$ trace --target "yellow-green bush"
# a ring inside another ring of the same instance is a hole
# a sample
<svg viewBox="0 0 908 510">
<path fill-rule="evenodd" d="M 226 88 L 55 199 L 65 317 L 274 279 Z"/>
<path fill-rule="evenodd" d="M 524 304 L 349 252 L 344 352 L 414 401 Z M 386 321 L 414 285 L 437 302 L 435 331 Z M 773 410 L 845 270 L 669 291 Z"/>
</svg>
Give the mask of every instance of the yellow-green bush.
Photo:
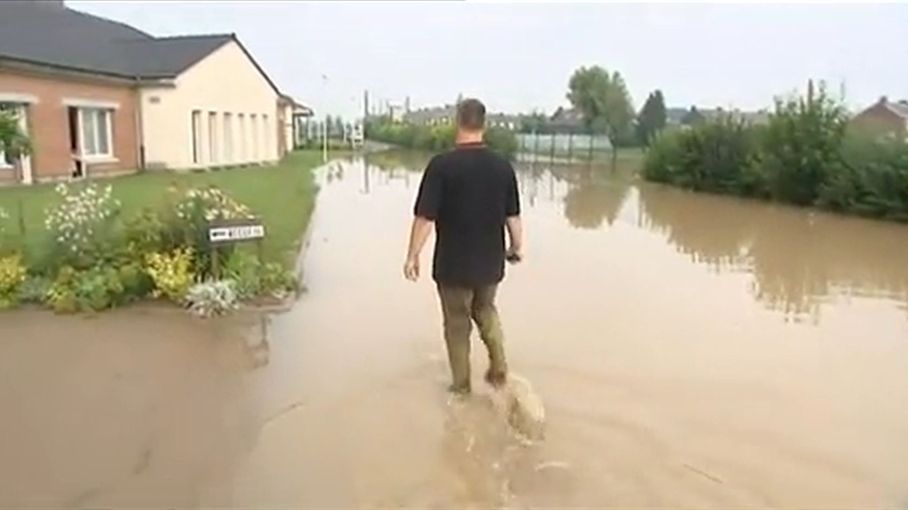
<svg viewBox="0 0 908 510">
<path fill-rule="evenodd" d="M 17 290 L 26 278 L 26 269 L 22 262 L 20 254 L 0 258 L 0 309 L 10 308 L 18 303 Z"/>
<path fill-rule="evenodd" d="M 182 303 L 188 290 L 195 280 L 195 275 L 192 270 L 194 252 L 192 248 L 187 247 L 176 249 L 170 252 L 155 253 L 147 254 L 145 262 L 145 270 L 154 283 L 155 287 L 153 294 L 157 297 L 163 296 L 177 303 Z"/>
</svg>

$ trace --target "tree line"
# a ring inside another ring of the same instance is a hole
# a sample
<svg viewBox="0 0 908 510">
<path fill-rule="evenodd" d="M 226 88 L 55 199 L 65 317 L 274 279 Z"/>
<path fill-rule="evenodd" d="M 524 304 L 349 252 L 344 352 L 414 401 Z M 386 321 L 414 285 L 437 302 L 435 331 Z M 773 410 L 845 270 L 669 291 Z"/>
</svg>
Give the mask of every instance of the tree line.
<svg viewBox="0 0 908 510">
<path fill-rule="evenodd" d="M 805 95 L 778 100 L 765 126 L 750 124 L 731 113 L 711 118 L 684 130 L 662 132 L 653 139 L 644 161 L 643 174 L 646 179 L 695 190 L 758 198 L 806 206 L 816 206 L 842 212 L 908 222 L 908 143 L 901 139 L 864 132 L 850 124 L 847 112 L 841 101 L 831 97 L 822 85 L 815 88 L 811 81 Z"/>
</svg>

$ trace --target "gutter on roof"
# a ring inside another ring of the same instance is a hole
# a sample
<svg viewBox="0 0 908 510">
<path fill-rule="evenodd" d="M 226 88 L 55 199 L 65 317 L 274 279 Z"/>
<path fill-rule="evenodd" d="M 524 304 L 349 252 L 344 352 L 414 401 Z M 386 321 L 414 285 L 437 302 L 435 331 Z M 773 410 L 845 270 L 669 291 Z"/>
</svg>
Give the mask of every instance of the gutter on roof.
<svg viewBox="0 0 908 510">
<path fill-rule="evenodd" d="M 135 76 L 121 74 L 107 71 L 94 70 L 72 66 L 43 62 L 19 57 L 4 55 L 0 55 L 0 67 L 9 63 L 13 65 L 7 67 L 17 68 L 25 70 L 51 70 L 68 72 L 77 74 L 84 77 L 99 79 L 105 79 L 113 81 L 126 81 L 131 82 L 135 80 Z"/>
</svg>

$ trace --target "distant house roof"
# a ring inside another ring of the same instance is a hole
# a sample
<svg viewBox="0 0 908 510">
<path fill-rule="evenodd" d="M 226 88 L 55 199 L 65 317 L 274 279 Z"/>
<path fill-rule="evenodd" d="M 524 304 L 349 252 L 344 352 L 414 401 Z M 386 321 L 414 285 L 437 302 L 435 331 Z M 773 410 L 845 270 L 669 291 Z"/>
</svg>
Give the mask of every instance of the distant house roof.
<svg viewBox="0 0 908 510">
<path fill-rule="evenodd" d="M 687 114 L 689 110 L 686 108 L 676 107 L 666 108 L 666 122 L 669 124 L 681 124 L 683 119 Z"/>
<path fill-rule="evenodd" d="M 232 34 L 184 36 L 146 39 L 134 39 L 113 41 L 112 45 L 121 56 L 121 70 L 131 75 L 147 78 L 175 77 L 225 44 L 235 39 Z"/>
<path fill-rule="evenodd" d="M 126 78 L 153 79 L 175 77 L 228 42 L 235 40 L 276 92 L 280 92 L 267 75 L 233 34 L 195 35 L 171 37 L 155 37 L 125 24 L 98 17 L 67 8 L 60 2 L 46 2 L 34 0 L 18 1 L 0 1 L 0 58 L 36 64 Z"/>
<path fill-rule="evenodd" d="M 567 108 L 559 107 L 550 118 L 548 122 L 548 127 L 553 130 L 558 131 L 572 131 L 582 130 L 585 126 L 583 116 L 581 112 L 573 108 Z"/>
<path fill-rule="evenodd" d="M 453 105 L 444 105 L 446 106 L 438 107 L 424 108 L 405 113 L 404 118 L 406 122 L 418 124 L 425 123 L 433 120 L 452 119 L 456 116 L 456 107 Z"/>
<path fill-rule="evenodd" d="M 899 116 L 903 118 L 908 119 L 908 101 L 903 100 L 898 102 L 893 102 L 886 100 L 881 100 L 881 104 L 882 104 L 888 109 L 892 112 Z"/>
</svg>

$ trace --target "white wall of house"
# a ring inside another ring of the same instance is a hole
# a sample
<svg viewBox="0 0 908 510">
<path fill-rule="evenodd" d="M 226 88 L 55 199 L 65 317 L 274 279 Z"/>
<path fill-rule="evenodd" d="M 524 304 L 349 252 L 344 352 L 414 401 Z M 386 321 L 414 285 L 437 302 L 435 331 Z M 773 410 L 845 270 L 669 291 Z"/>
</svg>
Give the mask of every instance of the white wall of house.
<svg viewBox="0 0 908 510">
<path fill-rule="evenodd" d="M 285 146 L 288 151 L 292 151 L 295 147 L 293 124 L 293 106 L 289 104 L 282 105 L 283 113 L 283 124 L 280 131 L 284 139 Z"/>
<path fill-rule="evenodd" d="M 145 149 L 145 159 L 147 167 L 192 168 L 276 161 L 278 157 L 277 126 L 277 105 L 278 95 L 237 43 L 231 41 L 192 66 L 176 78 L 172 86 L 149 87 L 141 89 L 140 96 L 142 107 L 142 137 Z M 193 122 L 193 112 L 197 112 L 197 122 Z"/>
</svg>

